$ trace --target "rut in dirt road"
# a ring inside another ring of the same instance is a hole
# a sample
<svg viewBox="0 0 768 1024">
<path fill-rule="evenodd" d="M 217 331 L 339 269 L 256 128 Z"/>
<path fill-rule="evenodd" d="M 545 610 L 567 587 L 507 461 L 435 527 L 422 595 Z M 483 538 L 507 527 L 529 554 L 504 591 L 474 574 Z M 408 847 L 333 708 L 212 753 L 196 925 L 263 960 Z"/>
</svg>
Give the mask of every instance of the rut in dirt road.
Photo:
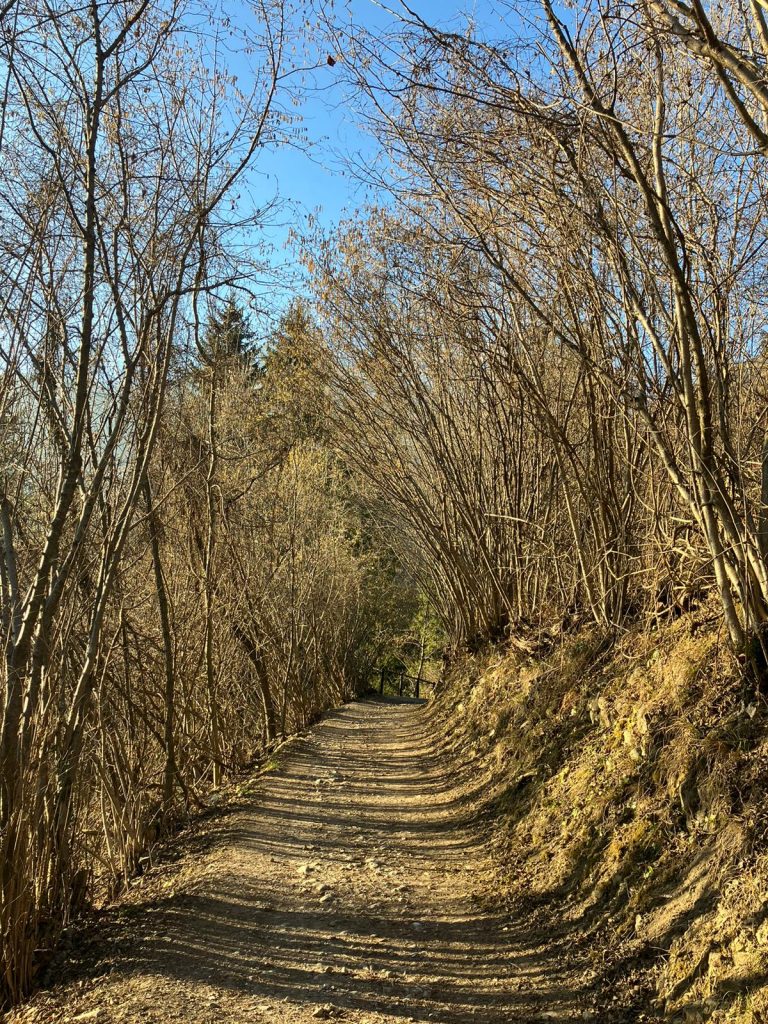
<svg viewBox="0 0 768 1024">
<path fill-rule="evenodd" d="M 281 755 L 277 769 L 262 776 L 247 808 L 231 816 L 224 838 L 197 863 L 182 891 L 141 905 L 141 934 L 119 940 L 111 972 L 80 991 L 74 982 L 33 1006 L 18 1020 L 184 1021 L 196 1024 L 219 1022 L 299 1022 L 332 1019 L 371 1024 L 399 1021 L 437 1021 L 448 1024 L 582 1020 L 585 1002 L 563 982 L 563 961 L 554 939 L 548 946 L 526 934 L 525 924 L 487 911 L 476 897 L 491 869 L 486 853 L 448 774 L 431 751 L 423 707 L 372 701 L 351 704 L 333 713 Z"/>
</svg>

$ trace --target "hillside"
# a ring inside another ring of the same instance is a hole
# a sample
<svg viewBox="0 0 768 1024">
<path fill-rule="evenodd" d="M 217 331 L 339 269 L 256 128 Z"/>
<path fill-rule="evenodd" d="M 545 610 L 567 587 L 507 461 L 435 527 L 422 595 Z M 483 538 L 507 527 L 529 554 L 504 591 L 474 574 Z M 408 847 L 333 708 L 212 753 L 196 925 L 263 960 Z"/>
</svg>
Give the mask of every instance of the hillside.
<svg viewBox="0 0 768 1024">
<path fill-rule="evenodd" d="M 768 927 L 765 922 L 768 891 L 768 836 L 765 807 L 768 784 L 768 708 L 764 696 L 747 687 L 730 659 L 710 607 L 647 631 L 631 631 L 618 643 L 607 642 L 597 631 L 571 638 L 538 657 L 497 651 L 468 659 L 455 667 L 434 711 L 444 735 L 442 750 L 459 764 L 492 828 L 494 857 L 502 867 L 500 888 L 518 915 L 550 915 L 555 905 L 589 955 L 596 987 L 609 996 L 600 1020 L 640 1020 L 655 1011 L 665 1020 L 752 1024 L 764 1020 L 768 1003 Z"/>
</svg>

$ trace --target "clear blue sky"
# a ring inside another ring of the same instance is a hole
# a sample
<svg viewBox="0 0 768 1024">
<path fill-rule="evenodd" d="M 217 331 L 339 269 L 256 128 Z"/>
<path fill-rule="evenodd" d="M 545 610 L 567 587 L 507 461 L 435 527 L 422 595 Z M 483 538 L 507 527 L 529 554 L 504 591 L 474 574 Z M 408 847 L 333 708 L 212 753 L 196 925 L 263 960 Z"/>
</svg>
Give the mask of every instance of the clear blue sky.
<svg viewBox="0 0 768 1024">
<path fill-rule="evenodd" d="M 375 152 L 374 143 L 359 126 L 354 112 L 345 101 L 343 88 L 333 86 L 341 77 L 333 67 L 323 67 L 312 75 L 298 113 L 308 143 L 304 146 L 283 145 L 261 153 L 252 181 L 253 193 L 261 204 L 273 196 L 280 196 L 282 207 L 265 235 L 275 247 L 273 262 L 296 266 L 295 255 L 287 241 L 291 226 L 301 231 L 311 213 L 327 230 L 369 198 L 345 165 L 345 159 L 356 158 L 364 160 Z M 496 37 L 503 33 L 502 21 L 491 0 L 410 0 L 410 6 L 426 21 L 446 27 L 459 28 L 466 24 L 467 13 L 480 30 Z M 394 21 L 383 5 L 372 0 L 352 0 L 347 10 L 359 25 L 371 29 L 392 26 Z M 398 0 L 384 0 L 394 10 Z M 326 50 L 316 55 L 323 61 Z"/>
</svg>

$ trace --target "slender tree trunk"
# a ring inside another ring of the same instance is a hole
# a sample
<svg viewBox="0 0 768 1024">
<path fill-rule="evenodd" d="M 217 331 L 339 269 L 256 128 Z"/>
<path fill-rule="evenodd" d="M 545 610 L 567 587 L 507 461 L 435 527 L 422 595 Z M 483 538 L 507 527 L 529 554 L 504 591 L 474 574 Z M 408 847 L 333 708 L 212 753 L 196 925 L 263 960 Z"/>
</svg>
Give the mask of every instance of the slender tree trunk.
<svg viewBox="0 0 768 1024">
<path fill-rule="evenodd" d="M 159 523 L 153 500 L 152 490 L 148 472 L 144 475 L 143 488 L 147 510 L 148 526 L 157 600 L 161 626 L 165 680 L 163 736 L 165 760 L 162 792 L 163 812 L 166 817 L 172 812 L 176 771 L 175 742 L 174 738 L 175 720 L 175 673 L 172 629 L 167 589 L 162 565 L 159 534 Z"/>
<path fill-rule="evenodd" d="M 213 762 L 212 767 L 212 782 L 216 789 L 221 783 L 221 753 L 220 710 L 216 688 L 215 665 L 214 610 L 215 602 L 215 565 L 217 534 L 216 479 L 218 464 L 217 408 L 218 370 L 215 363 L 211 368 L 208 414 L 208 465 L 206 480 L 207 533 L 204 563 L 205 668 L 210 720 L 210 731 Z"/>
<path fill-rule="evenodd" d="M 268 670 L 262 654 L 254 640 L 236 623 L 232 626 L 234 634 L 241 644 L 253 666 L 261 697 L 264 712 L 265 730 L 267 743 L 273 742 L 277 734 L 276 714 L 271 689 Z"/>
</svg>

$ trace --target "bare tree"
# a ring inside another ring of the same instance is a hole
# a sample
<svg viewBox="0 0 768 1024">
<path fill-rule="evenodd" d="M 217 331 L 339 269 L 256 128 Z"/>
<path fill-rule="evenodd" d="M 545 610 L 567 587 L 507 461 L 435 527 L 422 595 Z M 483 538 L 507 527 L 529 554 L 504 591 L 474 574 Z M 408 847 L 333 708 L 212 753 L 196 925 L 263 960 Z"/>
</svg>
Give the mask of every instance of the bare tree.
<svg viewBox="0 0 768 1024">
<path fill-rule="evenodd" d="M 258 48 L 261 62 L 250 95 L 239 94 L 219 63 L 217 29 L 190 35 L 183 4 L 95 4 L 84 12 L 19 3 L 6 13 L 14 28 L 0 40 L 5 84 L 4 182 L 1 224 L 4 412 L 15 434 L 16 453 L 5 463 L 2 479 L 3 695 L 0 735 L 0 860 L 3 986 L 12 996 L 29 986 L 33 948 L 64 923 L 79 886 L 71 884 L 76 787 L 94 695 L 108 670 L 113 647 L 104 632 L 146 485 L 148 467 L 159 431 L 172 353 L 193 326 L 196 297 L 231 278 L 224 204 L 273 125 L 271 118 L 283 62 L 284 14 L 278 6 L 258 10 L 244 42 Z"/>
<path fill-rule="evenodd" d="M 753 468 L 763 457 L 743 431 L 745 409 L 752 408 L 764 311 L 753 286 L 763 272 L 763 157 L 745 136 L 755 128 L 743 119 L 733 83 L 749 88 L 731 59 L 733 33 L 748 31 L 740 14 L 720 28 L 730 35 L 720 49 L 699 5 L 634 5 L 585 5 L 568 18 L 544 0 L 527 36 L 492 43 L 432 28 L 404 7 L 401 28 L 382 47 L 363 33 L 348 33 L 339 44 L 355 84 L 367 94 L 373 127 L 398 161 L 385 183 L 402 205 L 405 240 L 385 258 L 407 262 L 428 237 L 453 277 L 470 251 L 485 269 L 492 286 L 475 288 L 485 332 L 473 348 L 505 382 L 499 401 L 530 402 L 554 452 L 581 585 L 593 617 L 617 624 L 629 604 L 626 588 L 632 578 L 650 590 L 655 568 L 637 562 L 642 543 L 633 528 L 633 510 L 644 505 L 651 457 L 671 483 L 665 532 L 671 535 L 674 516 L 688 517 L 701 540 L 734 649 L 743 653 L 762 632 L 766 614 L 766 564 L 760 532 L 764 506 Z M 658 8 L 669 10 L 710 41 L 693 62 L 675 25 L 658 17 Z M 575 444 L 569 423 L 592 432 L 588 448 Z M 574 387 L 570 403 L 559 398 L 565 365 Z M 759 30 L 762 14 L 752 4 L 751 15 Z"/>
</svg>

